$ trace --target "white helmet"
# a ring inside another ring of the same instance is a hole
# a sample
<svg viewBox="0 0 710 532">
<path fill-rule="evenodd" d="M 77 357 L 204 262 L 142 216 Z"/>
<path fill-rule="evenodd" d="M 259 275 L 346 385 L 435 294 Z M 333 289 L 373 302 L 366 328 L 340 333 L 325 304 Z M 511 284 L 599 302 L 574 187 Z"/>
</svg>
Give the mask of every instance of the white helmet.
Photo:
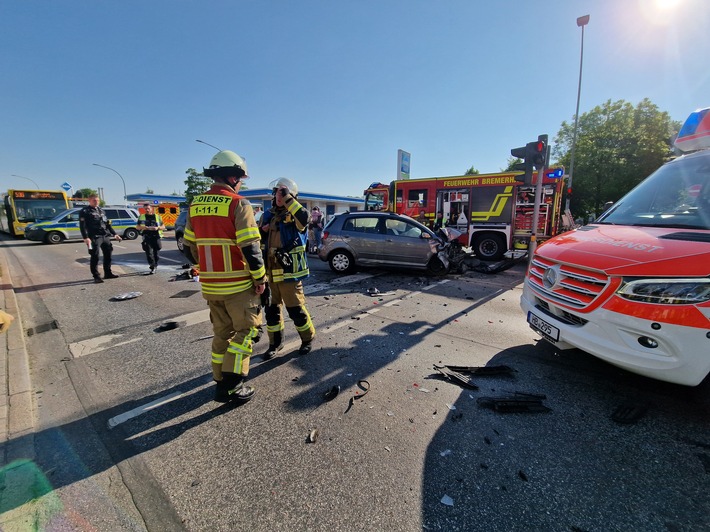
<svg viewBox="0 0 710 532">
<path fill-rule="evenodd" d="M 225 150 L 217 153 L 211 160 L 209 168 L 203 168 L 203 172 L 206 177 L 217 178 L 225 178 L 234 177 L 238 179 L 244 179 L 249 178 L 246 161 L 240 156 L 233 151 Z"/>
<path fill-rule="evenodd" d="M 273 181 L 269 184 L 269 188 L 271 188 L 273 192 L 281 188 L 287 188 L 291 195 L 295 197 L 298 195 L 298 187 L 294 181 L 290 179 L 283 177 Z"/>
</svg>

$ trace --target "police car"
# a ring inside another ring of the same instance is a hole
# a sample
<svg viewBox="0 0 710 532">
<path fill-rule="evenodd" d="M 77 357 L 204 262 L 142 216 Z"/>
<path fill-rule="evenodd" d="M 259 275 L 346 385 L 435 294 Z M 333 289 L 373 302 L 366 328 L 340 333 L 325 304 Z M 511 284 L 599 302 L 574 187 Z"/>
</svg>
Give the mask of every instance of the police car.
<svg viewBox="0 0 710 532">
<path fill-rule="evenodd" d="M 57 244 L 70 239 L 82 239 L 79 224 L 79 213 L 83 207 L 75 207 L 59 214 L 52 219 L 28 225 L 25 230 L 25 239 L 33 241 L 37 241 L 52 244 Z M 102 208 L 116 233 L 126 240 L 135 240 L 139 234 L 136 226 L 139 215 L 138 211 L 132 208 L 107 206 Z"/>
</svg>

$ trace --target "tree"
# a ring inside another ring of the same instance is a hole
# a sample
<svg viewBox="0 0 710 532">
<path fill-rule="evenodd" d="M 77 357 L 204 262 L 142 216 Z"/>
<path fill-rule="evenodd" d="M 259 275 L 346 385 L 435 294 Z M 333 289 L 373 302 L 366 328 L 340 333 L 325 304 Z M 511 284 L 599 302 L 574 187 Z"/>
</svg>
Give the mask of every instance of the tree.
<svg viewBox="0 0 710 532">
<path fill-rule="evenodd" d="M 516 166 L 515 165 L 523 163 L 523 160 L 519 158 L 513 157 L 512 156 L 508 158 L 506 168 L 500 170 L 503 172 L 517 171 L 514 167 Z"/>
<path fill-rule="evenodd" d="M 212 179 L 204 177 L 203 173 L 197 172 L 194 168 L 190 168 L 184 172 L 188 175 L 184 182 L 186 186 L 185 194 L 187 203 L 190 204 L 195 196 L 200 194 L 208 190 L 212 184 Z"/>
<path fill-rule="evenodd" d="M 83 201 L 81 204 L 88 204 L 86 202 L 89 196 L 93 194 L 97 195 L 99 198 L 99 206 L 103 207 L 105 205 L 105 201 L 101 197 L 97 190 L 90 188 L 81 188 L 74 192 L 73 198 Z"/>
<path fill-rule="evenodd" d="M 570 204 L 570 210 L 578 215 L 601 214 L 605 202 L 617 200 L 665 162 L 672 154 L 672 140 L 682 124 L 672 120 L 667 112 L 662 112 L 647 97 L 636 106 L 622 100 L 614 102 L 610 100 L 579 117 L 573 174 L 573 193 Z M 573 123 L 563 122 L 555 138 L 553 153 L 561 164 L 569 169 L 574 127 Z"/>
<path fill-rule="evenodd" d="M 74 197 L 79 198 L 88 198 L 90 195 L 95 194 L 98 196 L 98 191 L 94 189 L 90 188 L 83 188 L 76 190 L 74 193 Z"/>
<path fill-rule="evenodd" d="M 472 166 L 463 174 L 466 175 L 478 175 L 480 174 L 479 170 L 478 170 L 474 168 L 476 167 Z"/>
<path fill-rule="evenodd" d="M 153 188 L 152 190 L 149 186 L 146 190 L 146 194 L 154 194 Z"/>
</svg>

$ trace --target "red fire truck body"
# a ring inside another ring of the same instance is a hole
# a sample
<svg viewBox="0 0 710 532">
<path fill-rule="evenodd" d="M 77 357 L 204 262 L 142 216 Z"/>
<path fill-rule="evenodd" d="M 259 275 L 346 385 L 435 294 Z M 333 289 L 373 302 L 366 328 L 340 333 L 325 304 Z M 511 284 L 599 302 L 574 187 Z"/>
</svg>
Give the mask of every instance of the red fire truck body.
<svg viewBox="0 0 710 532">
<path fill-rule="evenodd" d="M 389 185 L 374 182 L 365 192 L 365 210 L 385 210 L 407 215 L 431 227 L 436 223 L 437 213 L 442 212 L 444 222 L 462 232 L 461 243 L 465 246 L 470 246 L 479 258 L 493 260 L 501 259 L 509 250 L 526 248 L 532 231 L 534 202 L 534 186 L 525 186 L 514 178 L 520 173 L 497 173 L 461 176 L 429 178 L 392 181 Z M 562 179 L 544 178 L 537 230 L 538 242 L 558 234 L 562 191 Z"/>
</svg>

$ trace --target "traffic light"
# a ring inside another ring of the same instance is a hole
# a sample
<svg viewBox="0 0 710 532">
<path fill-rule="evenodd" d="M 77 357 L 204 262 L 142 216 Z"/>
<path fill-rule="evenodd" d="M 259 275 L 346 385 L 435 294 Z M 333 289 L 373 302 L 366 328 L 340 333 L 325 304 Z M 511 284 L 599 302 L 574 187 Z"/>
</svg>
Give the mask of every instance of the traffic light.
<svg viewBox="0 0 710 532">
<path fill-rule="evenodd" d="M 537 143 L 530 143 L 534 145 L 533 164 L 538 171 L 547 165 L 549 153 L 548 139 L 548 135 L 539 135 Z"/>
<path fill-rule="evenodd" d="M 523 162 L 513 166 L 514 170 L 524 171 L 524 174 L 515 177 L 516 181 L 522 182 L 526 185 L 531 185 L 533 180 L 533 169 L 541 169 L 546 166 L 549 156 L 548 135 L 540 135 L 537 141 L 527 143 L 526 146 L 517 148 L 511 149 L 511 156 L 523 159 Z"/>
<path fill-rule="evenodd" d="M 537 143 L 528 143 L 527 145 L 522 147 L 511 149 L 511 154 L 512 156 L 523 160 L 523 162 L 513 166 L 514 170 L 524 171 L 524 174 L 516 176 L 515 180 L 528 185 L 532 184 L 533 160 L 531 156 L 531 145 Z"/>
</svg>

